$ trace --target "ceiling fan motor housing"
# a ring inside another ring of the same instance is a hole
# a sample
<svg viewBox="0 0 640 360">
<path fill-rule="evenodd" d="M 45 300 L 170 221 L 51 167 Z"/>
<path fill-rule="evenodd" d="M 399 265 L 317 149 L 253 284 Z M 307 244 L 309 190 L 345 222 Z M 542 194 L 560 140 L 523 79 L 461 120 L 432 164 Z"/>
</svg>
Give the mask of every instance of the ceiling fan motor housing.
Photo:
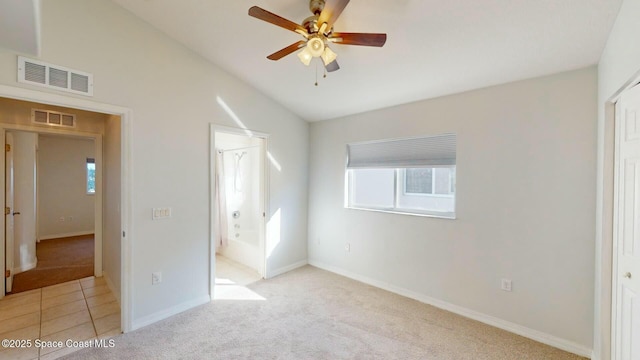
<svg viewBox="0 0 640 360">
<path fill-rule="evenodd" d="M 312 13 L 316 16 L 320 14 L 324 8 L 325 4 L 325 0 L 310 0 L 309 8 Z"/>
<path fill-rule="evenodd" d="M 313 15 L 303 20 L 302 25 L 307 31 L 309 34 L 313 34 L 318 32 L 319 29 L 317 25 L 318 15 Z"/>
</svg>

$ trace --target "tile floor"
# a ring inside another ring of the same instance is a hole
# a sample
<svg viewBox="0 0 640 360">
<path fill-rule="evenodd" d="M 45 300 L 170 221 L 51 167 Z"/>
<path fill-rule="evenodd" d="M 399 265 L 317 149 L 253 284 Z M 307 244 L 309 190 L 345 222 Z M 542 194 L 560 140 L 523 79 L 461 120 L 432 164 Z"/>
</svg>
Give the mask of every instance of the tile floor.
<svg viewBox="0 0 640 360">
<path fill-rule="evenodd" d="M 236 300 L 263 299 L 244 286 L 254 282 L 258 281 L 262 278 L 255 270 L 248 267 L 223 256 L 216 254 L 216 277 L 215 281 L 216 285 L 213 300 Z"/>
<path fill-rule="evenodd" d="M 0 339 L 31 340 L 31 348 L 6 348 L 0 345 L 0 360 L 9 359 L 13 360 L 54 359 L 77 350 L 79 348 L 38 348 L 34 346 L 36 338 L 42 341 L 55 341 L 101 339 L 112 337 L 120 334 L 120 307 L 116 299 L 107 286 L 104 278 L 90 277 L 7 296 L 0 301 Z"/>
</svg>

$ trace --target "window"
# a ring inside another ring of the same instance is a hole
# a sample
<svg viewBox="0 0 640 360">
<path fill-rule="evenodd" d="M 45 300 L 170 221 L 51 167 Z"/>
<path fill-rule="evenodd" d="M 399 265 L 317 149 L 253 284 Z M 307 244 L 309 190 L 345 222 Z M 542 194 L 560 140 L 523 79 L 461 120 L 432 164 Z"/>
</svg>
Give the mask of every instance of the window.
<svg viewBox="0 0 640 360">
<path fill-rule="evenodd" d="M 95 166 L 95 159 L 91 158 L 87 158 L 86 161 L 86 193 L 89 194 L 95 194 L 96 189 L 95 178 L 96 167 Z"/>
<path fill-rule="evenodd" d="M 452 134 L 427 137 L 348 144 L 347 182 L 346 207 L 351 208 L 451 218 L 455 218 L 456 146 L 456 136 Z"/>
</svg>

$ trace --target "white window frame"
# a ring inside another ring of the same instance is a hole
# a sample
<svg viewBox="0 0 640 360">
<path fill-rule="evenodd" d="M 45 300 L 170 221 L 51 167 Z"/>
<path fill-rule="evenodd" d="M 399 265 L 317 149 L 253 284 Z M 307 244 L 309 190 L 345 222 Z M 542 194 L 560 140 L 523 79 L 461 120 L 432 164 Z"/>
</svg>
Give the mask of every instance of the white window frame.
<svg viewBox="0 0 640 360">
<path fill-rule="evenodd" d="M 399 207 L 399 194 L 407 195 L 403 190 L 404 177 L 403 173 L 406 168 L 396 168 L 394 176 L 394 203 L 393 207 L 379 207 L 355 203 L 354 199 L 355 195 L 353 179 L 353 169 L 347 169 L 346 174 L 347 182 L 346 187 L 345 208 L 350 209 L 399 214 L 428 217 L 448 219 L 456 219 L 457 199 L 454 192 L 449 194 L 429 194 L 409 193 L 408 196 L 430 197 L 437 198 L 452 198 L 454 201 L 454 212 L 443 212 L 432 210 L 425 210 Z M 447 166 L 454 168 L 456 166 Z M 454 183 L 455 185 L 455 176 Z"/>
<path fill-rule="evenodd" d="M 450 192 L 446 194 L 435 194 L 436 182 L 436 173 L 434 170 L 432 173 L 432 193 L 428 194 L 424 193 L 412 193 L 406 191 L 406 170 L 411 168 L 398 168 L 400 174 L 396 174 L 398 177 L 398 182 L 401 187 L 402 185 L 402 191 L 403 195 L 408 196 L 414 196 L 437 197 L 441 197 L 452 198 L 455 196 L 455 192 Z M 432 169 L 439 168 L 450 168 L 454 169 L 454 171 L 450 174 L 449 179 L 449 190 L 451 190 L 452 184 L 455 190 L 455 175 L 452 179 L 451 174 L 455 174 L 455 167 L 456 166 L 443 166 L 437 167 L 433 167 L 427 167 Z"/>
</svg>

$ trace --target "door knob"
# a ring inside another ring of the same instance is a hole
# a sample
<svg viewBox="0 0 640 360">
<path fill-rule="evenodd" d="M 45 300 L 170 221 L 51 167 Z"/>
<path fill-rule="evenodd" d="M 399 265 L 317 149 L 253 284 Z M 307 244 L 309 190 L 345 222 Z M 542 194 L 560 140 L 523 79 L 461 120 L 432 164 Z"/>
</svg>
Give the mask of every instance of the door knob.
<svg viewBox="0 0 640 360">
<path fill-rule="evenodd" d="M 20 212 L 13 212 L 12 215 L 20 215 Z"/>
<path fill-rule="evenodd" d="M 629 278 L 629 280 L 632 276 L 633 275 L 629 272 L 627 272 L 623 275 L 625 278 Z"/>
</svg>

